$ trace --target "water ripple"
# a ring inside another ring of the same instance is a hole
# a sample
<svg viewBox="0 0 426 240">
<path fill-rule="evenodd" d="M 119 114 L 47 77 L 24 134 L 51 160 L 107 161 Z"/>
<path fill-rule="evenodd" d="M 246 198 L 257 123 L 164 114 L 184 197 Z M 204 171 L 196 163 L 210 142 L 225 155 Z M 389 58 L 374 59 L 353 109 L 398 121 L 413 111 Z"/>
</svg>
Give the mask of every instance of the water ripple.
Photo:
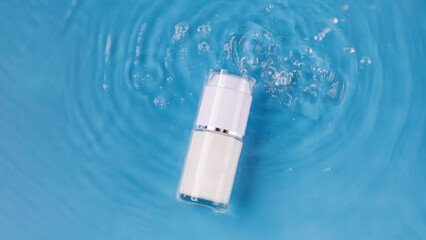
<svg viewBox="0 0 426 240">
<path fill-rule="evenodd" d="M 386 1 L 225 1 L 78 1 L 52 2 L 47 0 L 19 5 L 6 1 L 0 4 L 0 34 L 4 50 L 0 59 L 0 114 L 0 151 L 1 181 L 0 216 L 8 216 L 15 209 L 26 210 L 32 226 L 45 216 L 52 222 L 42 222 L 50 228 L 53 222 L 62 222 L 62 229 L 81 229 L 85 232 L 96 231 L 94 238 L 111 237 L 105 228 L 129 230 L 162 240 L 162 226 L 171 227 L 180 238 L 190 226 L 204 227 L 197 221 L 202 217 L 208 226 L 222 229 L 258 227 L 285 238 L 295 238 L 287 229 L 295 229 L 306 234 L 306 238 L 329 238 L 346 235 L 313 235 L 343 219 L 351 226 L 363 227 L 370 238 L 391 238 L 377 232 L 383 222 L 391 230 L 404 228 L 408 238 L 424 237 L 424 195 L 420 183 L 424 182 L 424 148 L 426 121 L 423 90 L 424 31 L 419 13 L 424 4 L 410 0 L 404 5 L 390 4 Z M 177 207 L 175 192 L 203 85 L 210 68 L 223 68 L 247 74 L 255 78 L 253 102 L 229 214 L 222 217 L 208 215 L 204 212 Z M 0 217 L 0 223 L 13 229 L 15 222 L 24 222 L 22 217 L 12 219 Z M 357 238 L 366 237 L 357 230 L 342 227 Z M 183 216 L 190 216 L 186 226 L 179 225 Z M 265 216 L 272 220 L 263 225 L 257 220 Z M 243 235 L 239 238 L 265 237 L 259 233 L 255 236 Z M 99 223 L 117 218 L 106 227 Z M 139 227 L 126 227 L 133 220 Z M 30 232 L 48 230 L 31 227 Z M 300 226 L 310 226 L 310 232 Z M 34 235 L 40 238 L 53 235 Z"/>
</svg>

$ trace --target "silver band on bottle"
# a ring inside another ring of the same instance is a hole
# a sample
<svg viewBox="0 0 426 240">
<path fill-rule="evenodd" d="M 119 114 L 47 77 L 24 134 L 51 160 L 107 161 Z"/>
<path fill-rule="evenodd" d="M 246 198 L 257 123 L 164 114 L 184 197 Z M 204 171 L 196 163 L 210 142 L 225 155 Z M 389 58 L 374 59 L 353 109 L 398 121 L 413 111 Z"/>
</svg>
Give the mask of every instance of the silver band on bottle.
<svg viewBox="0 0 426 240">
<path fill-rule="evenodd" d="M 240 141 L 243 141 L 243 135 L 240 134 L 236 132 L 225 129 L 220 128 L 212 126 L 198 125 L 196 125 L 194 129 L 194 131 L 206 131 L 210 132 L 223 134 L 234 138 Z"/>
</svg>

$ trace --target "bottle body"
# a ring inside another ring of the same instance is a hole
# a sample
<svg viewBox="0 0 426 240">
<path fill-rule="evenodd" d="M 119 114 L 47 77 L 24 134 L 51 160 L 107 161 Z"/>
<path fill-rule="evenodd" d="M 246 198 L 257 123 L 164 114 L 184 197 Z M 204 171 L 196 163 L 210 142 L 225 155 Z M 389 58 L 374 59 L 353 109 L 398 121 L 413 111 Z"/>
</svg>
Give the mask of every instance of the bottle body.
<svg viewBox="0 0 426 240">
<path fill-rule="evenodd" d="M 204 88 L 202 97 L 194 130 L 193 130 L 182 176 L 178 191 L 178 198 L 183 201 L 220 210 L 226 209 L 230 198 L 241 151 L 243 143 L 243 139 L 251 103 L 252 100 L 250 83 L 247 77 L 235 75 L 223 70 L 218 71 L 211 71 L 208 84 Z"/>
<path fill-rule="evenodd" d="M 237 168 L 242 145 L 241 141 L 235 138 L 218 133 L 202 130 L 194 130 L 192 134 L 191 141 L 184 169 L 179 190 L 180 198 L 189 201 L 214 208 L 226 208 L 229 201 L 232 190 L 235 175 Z"/>
</svg>

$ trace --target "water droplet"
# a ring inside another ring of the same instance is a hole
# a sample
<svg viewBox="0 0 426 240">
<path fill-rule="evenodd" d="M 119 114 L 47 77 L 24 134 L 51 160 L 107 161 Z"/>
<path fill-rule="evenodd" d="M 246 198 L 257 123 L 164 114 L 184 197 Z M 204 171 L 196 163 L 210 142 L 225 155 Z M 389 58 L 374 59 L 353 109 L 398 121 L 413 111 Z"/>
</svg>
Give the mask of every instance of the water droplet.
<svg viewBox="0 0 426 240">
<path fill-rule="evenodd" d="M 270 4 L 266 9 L 267 12 L 271 12 L 271 11 L 274 6 L 273 4 Z"/>
<path fill-rule="evenodd" d="M 346 4 L 342 6 L 342 10 L 345 11 L 347 11 L 349 8 L 350 7 Z"/>
<path fill-rule="evenodd" d="M 108 85 L 104 83 L 102 86 L 104 90 L 105 88 L 105 90 L 109 89 L 109 85 Z"/>
</svg>

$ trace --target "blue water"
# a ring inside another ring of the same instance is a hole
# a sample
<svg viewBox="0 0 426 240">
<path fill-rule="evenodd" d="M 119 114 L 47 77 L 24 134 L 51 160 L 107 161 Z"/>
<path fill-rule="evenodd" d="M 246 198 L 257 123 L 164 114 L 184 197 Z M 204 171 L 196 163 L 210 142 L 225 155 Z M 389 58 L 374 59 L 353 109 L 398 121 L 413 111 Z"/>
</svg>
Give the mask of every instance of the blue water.
<svg viewBox="0 0 426 240">
<path fill-rule="evenodd" d="M 0 4 L 0 239 L 426 239 L 426 49 L 426 2 L 421 0 L 393 1 L 386 0 L 368 1 L 285 0 L 277 1 L 155 1 L 139 0 L 111 1 L 49 0 L 29 1 L 2 0 Z M 257 80 L 243 149 L 228 212 L 223 214 L 177 202 L 176 192 L 203 84 L 210 68 L 223 68 L 248 74 Z"/>
</svg>

